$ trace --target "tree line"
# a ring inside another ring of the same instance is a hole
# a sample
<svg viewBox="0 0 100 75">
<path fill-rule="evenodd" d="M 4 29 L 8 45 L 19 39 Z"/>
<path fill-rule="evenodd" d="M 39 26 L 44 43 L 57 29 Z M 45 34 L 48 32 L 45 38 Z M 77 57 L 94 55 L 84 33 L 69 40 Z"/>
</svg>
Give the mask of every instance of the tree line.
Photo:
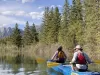
<svg viewBox="0 0 100 75">
<path fill-rule="evenodd" d="M 72 4 L 71 6 L 68 2 L 68 0 L 65 0 L 64 6 L 63 7 L 62 12 L 59 12 L 59 11 L 58 7 L 52 8 L 46 7 L 45 10 L 42 24 L 42 28 L 40 36 L 41 38 L 40 37 L 40 42 L 47 43 L 45 44 L 59 43 L 63 45 L 68 49 L 75 47 L 75 45 L 79 44 L 90 50 L 91 48 L 92 52 L 94 50 L 99 50 L 100 48 L 100 41 L 99 43 L 100 39 L 100 23 L 99 25 L 100 21 L 100 0 L 72 0 Z"/>
<path fill-rule="evenodd" d="M 31 27 L 28 22 L 27 20 L 26 25 L 24 29 L 24 31 L 22 31 L 18 28 L 18 24 L 16 23 L 12 33 L 13 34 L 8 37 L 1 39 L 0 42 L 4 44 L 9 44 L 9 42 L 14 45 L 18 47 L 19 48 L 23 46 L 34 44 L 35 44 L 39 41 L 38 36 L 38 31 L 37 33 L 36 28 L 34 22 Z"/>
<path fill-rule="evenodd" d="M 79 44 L 84 46 L 88 49 L 94 50 L 99 50 L 100 48 L 100 23 L 100 0 L 72 0 L 72 4 L 70 4 L 69 5 L 68 0 L 65 0 L 65 2 L 63 6 L 62 12 L 60 12 L 58 7 L 53 8 L 45 7 L 44 13 L 41 26 L 41 31 L 38 33 L 36 30 L 34 22 L 31 28 L 28 22 L 26 22 L 26 27 L 25 27 L 23 36 L 21 36 L 20 30 L 18 28 L 18 24 L 16 23 L 12 36 L 11 36 L 13 44 L 17 45 L 19 48 L 23 43 L 24 47 L 26 45 L 31 45 L 29 44 L 40 42 L 46 44 L 50 44 L 59 43 L 63 45 L 68 49 L 72 48 L 76 45 Z"/>
</svg>

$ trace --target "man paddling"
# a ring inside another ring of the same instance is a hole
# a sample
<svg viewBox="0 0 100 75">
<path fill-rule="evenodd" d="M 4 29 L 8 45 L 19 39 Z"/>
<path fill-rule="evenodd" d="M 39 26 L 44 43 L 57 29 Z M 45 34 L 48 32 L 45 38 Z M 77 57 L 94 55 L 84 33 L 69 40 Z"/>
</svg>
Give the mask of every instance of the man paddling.
<svg viewBox="0 0 100 75">
<path fill-rule="evenodd" d="M 65 62 L 67 57 L 64 51 L 62 50 L 62 46 L 60 46 L 54 54 L 51 59 L 52 60 L 57 62 L 58 63 L 64 63 Z"/>
<path fill-rule="evenodd" d="M 78 45 L 74 48 L 75 52 L 73 56 L 72 61 L 70 63 L 72 64 L 72 68 L 73 70 L 77 70 L 81 72 L 84 72 L 88 70 L 88 65 L 87 64 L 93 63 L 90 59 L 86 53 L 84 53 L 82 47 L 79 45 Z"/>
</svg>

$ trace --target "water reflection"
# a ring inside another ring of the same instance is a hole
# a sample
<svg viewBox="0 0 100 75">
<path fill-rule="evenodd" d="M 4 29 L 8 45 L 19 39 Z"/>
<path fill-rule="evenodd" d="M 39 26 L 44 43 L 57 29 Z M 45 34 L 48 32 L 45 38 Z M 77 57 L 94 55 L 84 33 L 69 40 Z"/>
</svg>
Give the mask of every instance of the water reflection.
<svg viewBox="0 0 100 75">
<path fill-rule="evenodd" d="M 47 68 L 46 63 L 47 62 L 40 64 L 38 64 L 35 59 L 34 57 L 25 56 L 21 54 L 17 54 L 14 56 L 8 56 L 2 55 L 0 58 L 0 75 L 64 75 L 60 73 L 55 71 L 51 68 Z M 96 71 L 100 72 L 100 64 L 92 64 L 94 65 L 89 65 L 89 70 L 92 71 Z"/>
<path fill-rule="evenodd" d="M 29 58 L 31 57 L 24 56 L 20 54 L 18 54 L 18 55 L 14 57 L 10 56 L 4 56 L 0 57 L 0 75 L 47 75 L 46 69 L 44 65 L 43 67 L 43 64 L 37 64 L 36 60 L 33 58 Z M 43 69 L 43 73 L 42 71 Z"/>
</svg>

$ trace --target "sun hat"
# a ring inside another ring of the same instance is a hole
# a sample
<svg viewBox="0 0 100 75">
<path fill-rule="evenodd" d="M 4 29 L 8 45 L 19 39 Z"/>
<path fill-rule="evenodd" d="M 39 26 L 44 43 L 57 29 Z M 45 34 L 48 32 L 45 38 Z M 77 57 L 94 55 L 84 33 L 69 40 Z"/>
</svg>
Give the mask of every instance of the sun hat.
<svg viewBox="0 0 100 75">
<path fill-rule="evenodd" d="M 80 45 L 76 45 L 75 49 L 81 49 L 82 47 Z"/>
</svg>

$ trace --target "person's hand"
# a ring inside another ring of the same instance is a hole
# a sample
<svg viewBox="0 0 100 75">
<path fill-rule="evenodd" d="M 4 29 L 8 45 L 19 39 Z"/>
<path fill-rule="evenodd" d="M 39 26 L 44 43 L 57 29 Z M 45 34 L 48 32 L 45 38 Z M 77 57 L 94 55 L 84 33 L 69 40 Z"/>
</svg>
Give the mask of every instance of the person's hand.
<svg viewBox="0 0 100 75">
<path fill-rule="evenodd" d="M 92 61 L 91 64 L 92 64 L 96 63 Z"/>
<path fill-rule="evenodd" d="M 89 62 L 88 64 L 94 64 L 96 62 L 91 61 L 93 62 Z"/>
<path fill-rule="evenodd" d="M 52 58 L 50 61 L 54 61 Z"/>
<path fill-rule="evenodd" d="M 69 63 L 72 64 L 72 62 Z"/>
</svg>

